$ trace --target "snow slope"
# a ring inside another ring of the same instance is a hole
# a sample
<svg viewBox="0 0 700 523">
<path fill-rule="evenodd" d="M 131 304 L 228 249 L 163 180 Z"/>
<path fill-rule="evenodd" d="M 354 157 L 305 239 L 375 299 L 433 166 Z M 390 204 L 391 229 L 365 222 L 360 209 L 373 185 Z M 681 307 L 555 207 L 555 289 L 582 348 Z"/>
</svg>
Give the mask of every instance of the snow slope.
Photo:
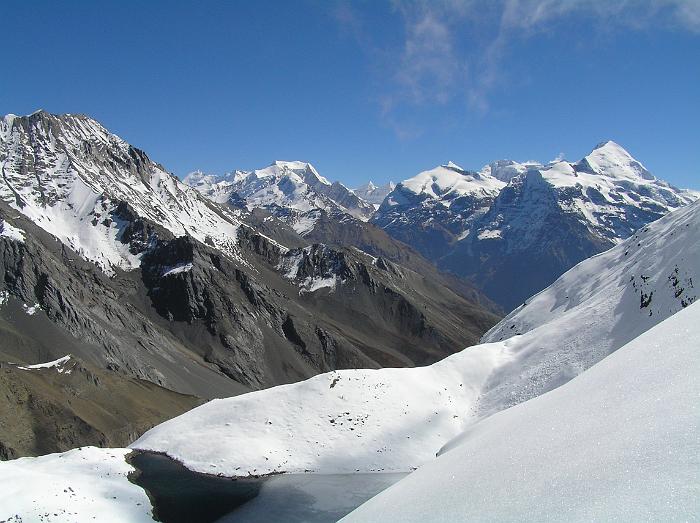
<svg viewBox="0 0 700 523">
<path fill-rule="evenodd" d="M 150 502 L 144 490 L 128 481 L 127 475 L 135 470 L 124 461 L 129 449 L 101 449 L 93 447 L 84 447 L 63 453 L 0 462 L 0 520 L 10 523 L 31 522 L 106 522 L 123 523 L 152 522 Z"/>
<path fill-rule="evenodd" d="M 406 471 L 429 461 L 440 448 L 477 419 L 525 401 L 560 386 L 645 331 L 697 299 L 698 292 L 693 281 L 700 281 L 700 202 L 674 212 L 613 249 L 580 264 L 503 321 L 484 338 L 485 343 L 466 349 L 429 367 L 410 369 L 346 370 L 320 375 L 309 380 L 208 403 L 154 428 L 133 444 L 134 448 L 165 452 L 195 470 L 236 475 L 296 472 Z"/>
<path fill-rule="evenodd" d="M 400 186 L 415 194 L 438 200 L 446 207 L 450 206 L 451 201 L 462 196 L 483 197 L 494 197 L 505 184 L 499 180 L 486 173 L 482 174 L 465 170 L 452 162 L 430 170 L 422 172 L 413 177 L 401 182 Z M 388 204 L 392 203 L 390 194 Z"/>
<path fill-rule="evenodd" d="M 399 521 L 404 522 L 513 521 L 692 521 L 700 515 L 700 401 L 700 351 L 700 302 L 657 325 L 561 388 L 485 419 L 452 441 L 439 457 L 355 510 L 343 522 Z"/>
<path fill-rule="evenodd" d="M 483 343 L 507 339 L 517 334 L 530 334 L 543 327 L 555 331 L 554 338 L 520 354 L 513 362 L 495 371 L 482 395 L 479 408 L 480 414 L 489 414 L 538 395 L 567 381 L 645 331 L 696 300 L 700 292 L 700 202 L 694 202 L 645 227 L 615 248 L 583 261 L 560 277 L 557 281 L 516 309 L 483 336 Z"/>
<path fill-rule="evenodd" d="M 139 265 L 141 257 L 120 240 L 127 224 L 117 210 L 121 202 L 128 203 L 130 211 L 161 226 L 176 236 L 188 235 L 215 246 L 228 255 L 236 257 L 236 235 L 240 222 L 235 212 L 227 208 L 215 206 L 148 158 L 145 154 L 109 132 L 96 121 L 82 115 L 53 115 L 40 111 L 25 117 L 7 116 L 0 118 L 0 197 L 35 223 L 108 273 L 115 267 L 129 270 Z"/>
<path fill-rule="evenodd" d="M 280 472 L 307 472 L 330 473 L 407 471 L 433 458 L 439 448 L 462 430 L 469 411 L 464 407 L 474 403 L 489 371 L 498 364 L 505 342 L 479 351 L 464 351 L 458 355 L 459 366 L 453 356 L 430 367 L 410 369 L 350 370 L 326 373 L 300 383 L 280 386 L 235 397 L 213 401 L 153 428 L 133 444 L 133 448 L 165 452 L 195 471 L 221 473 L 232 476 L 259 475 Z"/>
</svg>

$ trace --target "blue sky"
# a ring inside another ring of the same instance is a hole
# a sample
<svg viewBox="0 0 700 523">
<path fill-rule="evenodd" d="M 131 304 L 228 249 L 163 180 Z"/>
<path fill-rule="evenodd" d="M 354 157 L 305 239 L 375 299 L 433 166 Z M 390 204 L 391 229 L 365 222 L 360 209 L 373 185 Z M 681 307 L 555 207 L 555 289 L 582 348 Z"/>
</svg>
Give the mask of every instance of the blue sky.
<svg viewBox="0 0 700 523">
<path fill-rule="evenodd" d="M 334 2 L 318 0 L 239 2 L 34 2 L 26 0 L 2 3 L 4 72 L 0 84 L 0 113 L 28 114 L 40 107 L 54 113 L 71 112 L 89 114 L 180 176 L 198 168 L 213 173 L 261 167 L 278 158 L 312 161 L 324 176 L 355 186 L 369 179 L 376 181 L 400 180 L 448 160 L 473 169 L 498 158 L 547 161 L 561 154 L 576 161 L 602 140 L 617 140 L 658 176 L 680 186 L 700 187 L 700 0 L 466 0 Z"/>
</svg>

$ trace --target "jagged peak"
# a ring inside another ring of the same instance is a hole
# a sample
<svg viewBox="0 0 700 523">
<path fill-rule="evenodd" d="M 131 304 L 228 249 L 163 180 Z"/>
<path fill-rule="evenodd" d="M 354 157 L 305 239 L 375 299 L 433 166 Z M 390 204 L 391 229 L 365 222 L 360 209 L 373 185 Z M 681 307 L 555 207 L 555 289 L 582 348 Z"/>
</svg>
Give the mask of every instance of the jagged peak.
<svg viewBox="0 0 700 523">
<path fill-rule="evenodd" d="M 595 148 L 579 163 L 579 167 L 583 170 L 590 171 L 596 174 L 617 178 L 634 179 L 655 180 L 654 176 L 622 146 L 611 140 L 607 140 L 597 144 Z"/>
<path fill-rule="evenodd" d="M 291 171 L 297 174 L 306 172 L 311 174 L 324 185 L 331 185 L 331 182 L 327 179 L 319 174 L 315 167 L 311 163 L 297 160 L 274 160 L 267 168 L 254 171 L 257 174 L 269 175 L 270 174 L 278 174 L 274 171 L 280 170 L 283 174 L 286 171 Z M 272 167 L 273 171 L 269 171 Z"/>
</svg>

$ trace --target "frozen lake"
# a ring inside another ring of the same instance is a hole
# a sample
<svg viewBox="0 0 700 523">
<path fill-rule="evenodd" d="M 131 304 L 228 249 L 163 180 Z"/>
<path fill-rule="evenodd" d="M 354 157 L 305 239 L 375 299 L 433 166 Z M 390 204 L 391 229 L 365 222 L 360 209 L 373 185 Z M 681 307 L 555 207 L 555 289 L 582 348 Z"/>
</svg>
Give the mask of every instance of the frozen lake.
<svg viewBox="0 0 700 523">
<path fill-rule="evenodd" d="M 153 503 L 156 517 L 164 523 L 216 522 L 221 523 L 266 523 L 278 521 L 289 523 L 328 523 L 335 522 L 378 493 L 405 477 L 406 473 L 376 473 L 327 475 L 319 474 L 300 474 L 280 475 L 257 478 L 231 479 L 192 472 L 164 455 L 144 452 L 134 454 L 129 460 L 138 471 L 131 480 L 146 490 Z"/>
</svg>

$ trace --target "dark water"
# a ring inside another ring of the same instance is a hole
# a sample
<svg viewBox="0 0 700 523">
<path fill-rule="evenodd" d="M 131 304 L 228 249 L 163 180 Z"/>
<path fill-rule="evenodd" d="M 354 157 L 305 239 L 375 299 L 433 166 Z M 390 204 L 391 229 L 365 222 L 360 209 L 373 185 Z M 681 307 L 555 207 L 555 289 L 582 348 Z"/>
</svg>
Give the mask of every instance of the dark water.
<svg viewBox="0 0 700 523">
<path fill-rule="evenodd" d="M 159 454 L 141 452 L 132 454 L 130 462 L 138 471 L 130 480 L 145 489 L 152 501 L 156 518 L 163 523 L 329 523 L 335 522 L 369 499 L 405 476 L 406 474 L 375 473 L 371 474 L 294 474 L 235 480 L 193 472 L 167 457 Z"/>
<path fill-rule="evenodd" d="M 131 481 L 145 489 L 151 499 L 155 518 L 164 523 L 207 523 L 216 521 L 258 495 L 264 478 L 234 480 L 192 472 L 177 462 L 163 455 L 145 452 L 131 454 L 129 461 L 138 471 L 130 477 Z"/>
</svg>

